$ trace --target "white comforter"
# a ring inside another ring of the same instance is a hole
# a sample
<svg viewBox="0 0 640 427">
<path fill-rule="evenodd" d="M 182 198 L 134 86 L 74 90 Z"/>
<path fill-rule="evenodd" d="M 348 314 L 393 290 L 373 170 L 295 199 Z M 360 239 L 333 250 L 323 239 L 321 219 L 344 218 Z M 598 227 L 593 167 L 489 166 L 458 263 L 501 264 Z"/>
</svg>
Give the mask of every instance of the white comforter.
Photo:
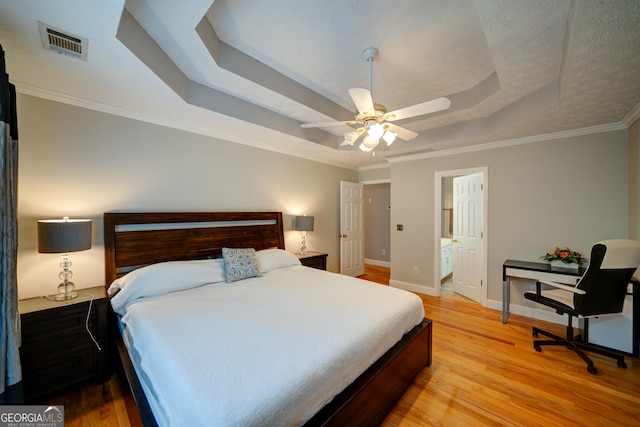
<svg viewBox="0 0 640 427">
<path fill-rule="evenodd" d="M 299 265 L 273 270 L 260 277 L 229 283 L 222 282 L 138 300 L 128 306 L 122 318 L 125 340 L 157 421 L 162 426 L 289 426 L 303 424 L 425 317 L 421 299 L 409 292 Z"/>
</svg>

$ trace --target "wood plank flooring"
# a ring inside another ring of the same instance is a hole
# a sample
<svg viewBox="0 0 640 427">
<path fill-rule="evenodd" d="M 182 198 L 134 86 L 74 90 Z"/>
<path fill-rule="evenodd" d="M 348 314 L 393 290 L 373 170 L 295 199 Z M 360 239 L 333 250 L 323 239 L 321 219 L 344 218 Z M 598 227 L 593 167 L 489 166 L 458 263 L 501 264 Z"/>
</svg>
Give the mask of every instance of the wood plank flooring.
<svg viewBox="0 0 640 427">
<path fill-rule="evenodd" d="M 484 308 L 477 304 L 459 299 L 422 296 L 427 317 L 433 320 L 433 364 L 421 372 L 395 408 L 383 423 L 383 427 L 447 426 L 640 426 L 640 359 L 626 357 L 628 369 L 617 368 L 615 361 L 596 355 L 592 355 L 600 374 L 594 376 L 588 373 L 582 360 L 564 347 L 546 348 L 539 354 L 532 347 L 531 326 L 536 325 L 563 335 L 563 326 L 511 315 L 507 324 L 502 324 L 500 312 Z M 66 426 L 140 426 L 132 399 L 127 393 L 126 381 L 116 372 L 104 387 L 90 383 L 53 397 L 48 403 L 61 403 L 65 404 Z M 367 268 L 363 278 L 385 284 L 389 281 L 388 268 Z"/>
</svg>

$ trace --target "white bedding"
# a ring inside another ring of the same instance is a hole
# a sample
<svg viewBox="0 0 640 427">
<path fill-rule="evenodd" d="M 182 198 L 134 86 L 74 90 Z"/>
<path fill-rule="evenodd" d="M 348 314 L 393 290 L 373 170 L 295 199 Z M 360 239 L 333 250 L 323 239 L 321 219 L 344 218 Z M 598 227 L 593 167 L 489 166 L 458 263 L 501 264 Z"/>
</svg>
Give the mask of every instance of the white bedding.
<svg viewBox="0 0 640 427">
<path fill-rule="evenodd" d="M 144 297 L 128 303 L 121 320 L 124 338 L 155 417 L 160 426 L 186 426 L 209 425 L 234 426 L 268 425 L 290 426 L 303 424 L 425 317 L 421 299 L 409 292 L 307 267 L 295 265 L 266 272 L 262 276 L 231 283 L 219 282 L 157 296 Z"/>
</svg>

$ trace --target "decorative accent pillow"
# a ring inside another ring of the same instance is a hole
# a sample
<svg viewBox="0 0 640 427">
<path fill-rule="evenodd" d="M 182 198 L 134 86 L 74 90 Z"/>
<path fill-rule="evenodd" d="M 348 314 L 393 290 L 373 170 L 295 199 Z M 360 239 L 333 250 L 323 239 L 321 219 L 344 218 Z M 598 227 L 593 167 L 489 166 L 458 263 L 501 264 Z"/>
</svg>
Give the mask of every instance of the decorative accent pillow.
<svg viewBox="0 0 640 427">
<path fill-rule="evenodd" d="M 262 276 L 256 262 L 256 253 L 254 248 L 243 248 L 239 249 L 233 248 L 223 248 L 222 253 L 225 269 L 225 279 L 227 283 L 229 283 L 248 278 Z"/>
</svg>

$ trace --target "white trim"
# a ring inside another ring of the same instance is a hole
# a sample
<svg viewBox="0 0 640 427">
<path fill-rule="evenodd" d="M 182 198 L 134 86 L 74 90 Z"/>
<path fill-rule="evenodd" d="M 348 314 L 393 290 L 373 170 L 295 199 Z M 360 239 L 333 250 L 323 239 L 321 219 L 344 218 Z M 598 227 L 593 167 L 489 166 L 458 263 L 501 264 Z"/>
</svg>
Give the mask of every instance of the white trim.
<svg viewBox="0 0 640 427">
<path fill-rule="evenodd" d="M 365 264 L 378 266 L 390 268 L 391 267 L 391 263 L 387 261 L 378 260 L 370 259 L 365 258 L 364 261 Z"/>
<path fill-rule="evenodd" d="M 627 128 L 634 124 L 636 121 L 640 119 L 640 103 L 623 118 L 622 122 Z"/>
<path fill-rule="evenodd" d="M 358 167 L 359 172 L 360 171 L 367 170 L 382 169 L 386 168 L 390 168 L 390 165 L 388 164 L 376 164 L 374 165 L 364 166 Z"/>
<path fill-rule="evenodd" d="M 619 122 L 591 127 L 494 142 L 457 148 L 388 157 L 384 158 L 388 163 L 378 164 L 353 168 L 358 171 L 380 169 L 391 167 L 391 163 L 397 163 L 421 159 L 438 157 L 512 146 L 591 134 L 627 129 L 640 118 L 640 103 Z M 201 127 L 189 125 L 176 121 L 82 98 L 63 94 L 16 81 L 13 81 L 18 93 L 24 94 L 80 107 L 163 126 L 220 139 L 225 139 L 209 129 Z M 271 146 L 253 141 L 230 141 L 279 153 L 293 155 L 286 150 L 275 148 Z M 307 156 L 296 154 L 294 156 L 316 161 L 320 161 L 312 155 Z M 349 169 L 351 168 L 340 166 Z"/>
<path fill-rule="evenodd" d="M 539 135 L 521 138 L 474 145 L 470 146 L 416 154 L 410 154 L 402 156 L 392 157 L 387 157 L 388 163 L 397 163 L 422 159 L 439 157 L 486 150 L 547 141 L 557 139 L 594 134 L 628 129 L 622 122 L 586 128 Z"/>
<path fill-rule="evenodd" d="M 408 282 L 401 281 L 395 280 L 390 280 L 389 286 L 406 290 L 418 293 L 425 295 L 433 296 L 437 296 L 436 293 L 440 291 L 434 288 Z"/>
<path fill-rule="evenodd" d="M 357 167 L 352 167 L 337 165 L 329 160 L 323 160 L 312 154 L 298 153 L 292 154 L 289 150 L 282 148 L 273 146 L 253 140 L 243 140 L 237 139 L 231 140 L 228 135 L 223 135 L 208 128 L 199 126 L 190 125 L 185 123 L 127 109 L 124 108 L 67 95 L 25 84 L 14 82 L 18 93 L 70 105 L 88 109 L 143 122 L 210 137 L 229 142 L 236 143 L 278 153 L 297 157 L 333 166 L 358 171 Z"/>
<path fill-rule="evenodd" d="M 385 179 L 371 180 L 361 181 L 360 182 L 361 184 L 366 185 L 382 184 L 387 183 L 391 183 L 391 179 L 389 178 Z"/>
<path fill-rule="evenodd" d="M 459 176 L 480 173 L 482 174 L 483 192 L 483 227 L 482 232 L 483 258 L 482 289 L 481 306 L 486 307 L 488 300 L 488 241 L 489 235 L 488 222 L 488 206 L 489 200 L 488 193 L 489 189 L 488 180 L 488 166 L 460 169 L 457 170 L 436 171 L 434 181 L 434 254 L 438 254 L 434 258 L 434 283 L 440 284 L 441 280 L 441 244 L 440 237 L 442 232 L 441 228 L 442 200 L 441 190 L 442 186 L 442 178 L 452 176 Z M 440 285 L 436 289 L 436 296 L 440 296 Z"/>
<path fill-rule="evenodd" d="M 560 316 L 550 309 L 541 309 L 520 305 L 510 304 L 510 313 L 513 314 L 523 316 L 529 318 L 541 320 L 566 326 L 568 322 L 567 314 Z M 486 307 L 498 311 L 502 312 L 502 301 L 492 300 L 488 300 Z M 581 327 L 582 325 L 583 319 L 578 319 L 578 323 L 573 325 L 575 327 Z"/>
</svg>

